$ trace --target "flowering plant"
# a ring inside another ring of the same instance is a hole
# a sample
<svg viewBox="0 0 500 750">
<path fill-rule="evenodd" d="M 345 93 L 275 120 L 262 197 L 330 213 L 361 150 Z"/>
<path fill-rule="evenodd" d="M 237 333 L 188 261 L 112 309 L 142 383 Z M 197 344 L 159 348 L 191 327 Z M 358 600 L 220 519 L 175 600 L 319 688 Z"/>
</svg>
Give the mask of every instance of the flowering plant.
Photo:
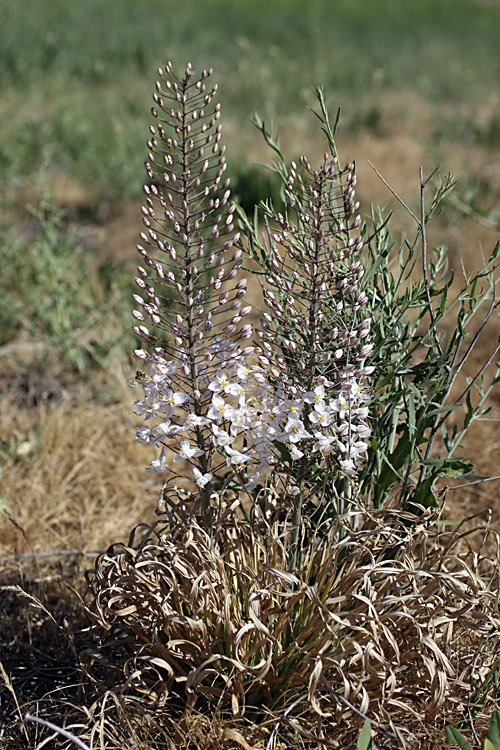
<svg viewBox="0 0 500 750">
<path fill-rule="evenodd" d="M 134 354 L 148 366 L 139 376 L 145 396 L 136 402 L 136 411 L 147 423 L 137 429 L 137 438 L 160 451 L 147 469 L 170 474 L 169 482 L 187 481 L 197 486 L 204 522 L 211 528 L 213 521 L 212 495 L 220 497 L 229 486 L 257 495 L 267 487 L 293 507 L 293 526 L 298 534 L 304 500 L 330 496 L 331 480 L 355 475 L 369 435 L 367 397 L 362 381 L 372 370 L 364 364 L 372 346 L 365 343 L 371 321 L 361 313 L 368 296 L 357 289 L 364 267 L 353 257 L 364 245 L 357 231 L 362 220 L 356 214 L 354 165 L 340 168 L 337 154 L 326 155 L 318 170 L 313 170 L 305 157 L 284 174 L 287 214 L 268 215 L 278 227 L 272 232 L 267 221 L 267 243 L 261 266 L 263 301 L 269 311 L 262 311 L 253 344 L 244 345 L 253 335 L 252 323 L 244 323 L 258 311 L 242 301 L 247 291 L 247 278 L 242 275 L 242 249 L 239 232 L 234 232 L 235 205 L 230 205 L 229 179 L 222 181 L 226 166 L 219 122 L 220 106 L 214 103 L 217 87 L 207 90 L 208 70 L 196 80 L 189 64 L 180 80 L 168 64 L 157 82 L 147 169 L 146 202 L 142 210 L 145 227 L 138 249 L 145 265 L 138 268 L 134 330 L 143 343 L 153 342 L 154 350 L 138 349 Z"/>
<path fill-rule="evenodd" d="M 179 80 L 167 64 L 156 92 L 141 240 L 135 331 L 145 346 L 134 353 L 144 365 L 137 378 L 145 393 L 136 403 L 136 414 L 145 418 L 136 438 L 157 450 L 148 470 L 167 476 L 158 523 L 133 531 L 128 545 L 115 544 L 99 557 L 89 583 L 99 624 L 126 641 L 134 655 L 125 662 L 127 684 L 162 702 L 174 687 L 183 689 L 188 713 L 200 696 L 219 705 L 230 697 L 232 714 L 242 717 L 245 706 L 282 712 L 269 741 L 286 718 L 295 732 L 303 729 L 290 713 L 305 701 L 321 738 L 306 729 L 302 736 L 322 742 L 325 726 L 355 713 L 388 723 L 403 741 L 405 731 L 390 718 L 393 708 L 417 719 L 433 714 L 465 683 L 454 680 L 449 656 L 450 632 L 458 639 L 489 636 L 498 562 L 486 563 L 486 583 L 476 575 L 476 545 L 460 527 L 450 534 L 435 511 L 434 481 L 470 472 L 472 464 L 452 455 L 472 420 L 485 415 L 485 398 L 500 377 L 498 364 L 490 382 L 482 377 L 500 348 L 498 343 L 478 373 L 455 398 L 451 389 L 497 305 L 493 287 L 499 249 L 452 301 L 443 250 L 427 263 L 426 224 L 452 184 L 442 187 L 426 215 L 421 177 L 421 216 L 413 245 L 405 240 L 394 259 L 387 224 L 372 216 L 373 234 L 360 228 L 353 164 L 341 168 L 322 92 L 319 116 L 331 150 L 314 171 L 305 157 L 288 169 L 272 136 L 256 121 L 276 155 L 275 169 L 282 178 L 286 207 L 281 213 L 262 203 L 263 221 L 252 223 L 231 203 L 214 86 L 207 90 L 208 71 L 196 80 L 189 65 Z M 461 353 L 471 320 L 487 298 L 493 300 L 477 334 Z M 260 302 L 242 302 L 250 285 L 243 273 L 246 260 L 261 288 Z M 444 338 L 442 324 L 453 309 L 459 309 L 457 331 Z M 420 243 L 424 279 L 412 280 Z M 447 426 L 448 415 L 464 411 L 464 425 Z M 433 458 L 439 431 L 448 455 Z"/>
</svg>

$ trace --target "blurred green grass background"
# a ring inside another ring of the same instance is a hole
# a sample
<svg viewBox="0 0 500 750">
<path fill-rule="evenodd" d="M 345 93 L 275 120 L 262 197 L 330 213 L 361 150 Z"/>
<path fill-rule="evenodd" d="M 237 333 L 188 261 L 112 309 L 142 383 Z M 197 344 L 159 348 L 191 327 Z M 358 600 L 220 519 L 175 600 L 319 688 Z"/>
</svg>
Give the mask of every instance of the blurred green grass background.
<svg viewBox="0 0 500 750">
<path fill-rule="evenodd" d="M 86 362 L 76 355 L 83 350 L 102 363 L 97 340 L 115 341 L 121 322 L 128 331 L 129 279 L 120 262 L 134 259 L 134 239 L 140 230 L 138 205 L 142 189 L 152 93 L 158 67 L 170 59 L 180 72 L 189 60 L 197 70 L 213 66 L 223 108 L 223 125 L 234 195 L 250 210 L 256 200 L 279 190 L 269 174 L 253 164 L 271 157 L 249 119 L 254 111 L 281 133 L 286 153 L 295 158 L 304 152 L 313 159 L 325 149 L 318 123 L 306 108 L 314 105 L 313 86 L 323 86 L 333 116 L 340 105 L 342 152 L 359 157 L 362 206 L 368 211 L 370 202 L 391 197 L 365 164 L 368 158 L 406 195 L 409 170 L 414 178 L 420 163 L 461 171 L 457 202 L 443 227 L 453 252 L 468 238 L 480 242 L 476 224 L 468 236 L 462 220 L 471 217 L 482 220 L 481 232 L 499 227 L 500 161 L 500 2 L 496 0 L 283 0 L 184 0 L 0 0 L 0 262 L 4 270 L 0 288 L 4 302 L 0 320 L 0 347 L 23 333 L 47 335 L 59 352 L 71 353 L 80 374 Z M 95 314 L 90 301 L 107 297 L 112 280 L 114 305 L 113 331 L 88 331 Z M 71 306 L 83 312 L 70 315 L 61 327 L 61 311 Z M 125 351 L 130 351 L 132 335 L 119 337 Z M 53 284 L 54 272 L 66 281 Z M 46 302 L 34 305 L 36 295 Z"/>
<path fill-rule="evenodd" d="M 86 190 L 92 205 L 104 200 L 114 203 L 140 194 L 151 95 L 158 66 L 170 59 L 181 69 L 190 60 L 196 69 L 214 67 L 226 118 L 235 122 L 235 135 L 249 129 L 248 118 L 254 110 L 283 128 L 289 115 L 305 117 L 305 106 L 313 103 L 311 86 L 324 86 L 331 108 L 342 107 L 342 129 L 351 133 L 365 128 L 379 135 L 390 134 L 392 111 L 388 111 L 383 98 L 413 95 L 430 107 L 433 141 L 450 139 L 462 146 L 478 141 L 487 147 L 500 147 L 499 75 L 500 3 L 471 0 L 297 0 L 215 0 L 176 2 L 169 0 L 22 0 L 0 0 L 0 165 L 2 189 L 7 190 L 43 167 L 52 174 L 68 173 Z M 402 121 L 418 113 L 404 107 L 395 115 Z M 238 137 L 231 147 L 233 158 L 240 159 Z"/>
</svg>

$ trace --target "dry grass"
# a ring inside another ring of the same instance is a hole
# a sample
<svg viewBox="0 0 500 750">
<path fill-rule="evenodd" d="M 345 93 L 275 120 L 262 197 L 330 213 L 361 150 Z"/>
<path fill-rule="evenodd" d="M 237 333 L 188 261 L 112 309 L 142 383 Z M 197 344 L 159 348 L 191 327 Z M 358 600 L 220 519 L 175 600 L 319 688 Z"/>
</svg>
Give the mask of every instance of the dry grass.
<svg viewBox="0 0 500 750">
<path fill-rule="evenodd" d="M 26 392 L 14 387 L 4 391 L 0 405 L 0 419 L 2 426 L 3 478 L 3 506 L 8 516 L 3 518 L 0 528 L 1 557 L 13 553 L 46 552 L 50 550 L 104 548 L 114 539 L 127 538 L 131 527 L 138 518 L 148 519 L 152 514 L 151 496 L 155 492 L 143 469 L 147 459 L 142 446 L 133 440 L 132 399 L 127 404 L 125 397 L 132 394 L 125 386 L 120 389 L 123 401 L 108 402 L 99 398 L 101 383 L 95 383 L 93 389 L 70 390 L 71 385 L 56 384 L 53 391 L 45 380 L 42 387 L 49 388 L 49 399 L 37 386 L 27 387 Z M 118 376 L 124 386 L 127 378 L 123 371 Z"/>
<path fill-rule="evenodd" d="M 499 560 L 497 535 L 483 525 L 446 531 L 439 518 L 430 513 L 419 518 L 395 511 L 371 515 L 361 511 L 341 518 L 324 544 L 311 544 L 297 574 L 286 570 L 286 551 L 272 528 L 267 535 L 254 533 L 257 523 L 247 526 L 230 513 L 211 540 L 195 521 L 182 520 L 150 530 L 138 542 L 114 547 L 100 557 L 90 580 L 94 603 L 90 606 L 113 645 L 120 642 L 129 655 L 122 660 L 126 687 L 162 704 L 172 694 L 186 693 L 188 711 L 200 698 L 231 707 L 234 716 L 244 716 L 246 702 L 251 710 L 279 716 L 302 696 L 300 721 L 290 712 L 284 724 L 303 737 L 317 741 L 333 736 L 335 726 L 345 721 L 356 724 L 355 709 L 372 717 L 379 725 L 390 728 L 401 741 L 413 737 L 409 726 L 433 722 L 445 709 L 460 715 L 471 693 L 467 680 L 472 656 L 499 625 L 494 612 Z"/>
</svg>

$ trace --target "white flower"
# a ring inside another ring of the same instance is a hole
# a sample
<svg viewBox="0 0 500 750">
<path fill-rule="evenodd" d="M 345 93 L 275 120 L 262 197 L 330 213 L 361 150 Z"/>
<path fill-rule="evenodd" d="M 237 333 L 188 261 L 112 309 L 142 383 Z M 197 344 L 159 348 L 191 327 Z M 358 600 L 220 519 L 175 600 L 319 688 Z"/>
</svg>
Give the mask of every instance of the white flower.
<svg viewBox="0 0 500 750">
<path fill-rule="evenodd" d="M 234 437 L 230 436 L 227 432 L 218 427 L 216 424 L 212 424 L 212 428 L 215 439 L 216 445 L 220 447 L 228 446 L 234 441 Z"/>
<path fill-rule="evenodd" d="M 319 426 L 326 427 L 330 425 L 332 421 L 332 418 L 330 410 L 326 405 L 324 401 L 321 400 L 315 403 L 314 409 L 309 415 L 309 421 L 313 424 Z"/>
<path fill-rule="evenodd" d="M 313 452 L 320 451 L 323 455 L 327 455 L 331 453 L 336 450 L 337 446 L 337 441 L 335 437 L 323 434 L 319 432 L 315 432 L 314 435 L 318 441 L 313 445 Z"/>
<path fill-rule="evenodd" d="M 314 391 L 305 393 L 303 397 L 305 402 L 312 404 L 316 404 L 324 400 L 325 396 L 325 389 L 323 384 L 315 387 Z"/>
<path fill-rule="evenodd" d="M 223 391 L 229 385 L 230 381 L 228 377 L 221 368 L 219 369 L 214 379 L 210 381 L 208 385 L 208 389 L 216 393 Z"/>
<path fill-rule="evenodd" d="M 231 419 L 235 410 L 231 405 L 227 404 L 221 396 L 214 394 L 212 401 L 212 405 L 208 411 L 207 414 L 208 419 L 216 422 L 220 422 L 224 419 Z"/>
<path fill-rule="evenodd" d="M 172 423 L 167 419 L 166 421 L 159 424 L 156 428 L 166 437 L 172 437 L 183 431 L 184 427 L 182 426 L 176 425 Z"/>
<path fill-rule="evenodd" d="M 246 462 L 250 460 L 249 456 L 227 445 L 225 448 L 227 456 L 226 461 L 228 465 L 238 465 Z"/>
<path fill-rule="evenodd" d="M 144 443 L 149 443 L 151 439 L 152 435 L 151 429 L 146 426 L 142 426 L 137 428 L 136 433 L 136 438 L 139 442 Z"/>
<path fill-rule="evenodd" d="M 347 458 L 349 459 L 344 459 L 340 461 L 340 465 L 342 469 L 346 474 L 351 475 L 355 474 L 356 472 L 356 466 L 354 462 L 351 458 Z"/>
<path fill-rule="evenodd" d="M 300 417 L 303 406 L 303 401 L 300 399 L 296 399 L 294 400 L 288 401 L 283 404 L 284 408 L 284 411 L 286 411 L 289 420 L 295 419 L 300 421 Z"/>
<path fill-rule="evenodd" d="M 230 383 L 225 389 L 226 393 L 232 396 L 238 397 L 240 404 L 245 402 L 246 393 L 248 392 L 248 388 L 243 385 L 244 384 L 238 383 Z"/>
<path fill-rule="evenodd" d="M 163 401 L 167 404 L 172 407 L 182 405 L 190 399 L 186 394 L 179 392 L 174 392 L 169 389 L 163 393 Z"/>
<path fill-rule="evenodd" d="M 153 402 L 149 400 L 139 400 L 134 403 L 138 410 L 133 412 L 138 416 L 144 415 L 145 420 L 147 420 L 155 417 L 157 412 L 162 410 L 163 406 L 160 402 Z"/>
<path fill-rule="evenodd" d="M 196 483 L 200 488 L 204 488 L 211 480 L 214 474 L 210 473 L 201 474 L 203 473 L 193 465 L 192 468 Z"/>
<path fill-rule="evenodd" d="M 292 460 L 297 460 L 304 456 L 304 452 L 298 449 L 297 446 L 292 443 L 290 446 L 290 451 Z"/>
<path fill-rule="evenodd" d="M 201 455 L 205 452 L 199 448 L 192 448 L 189 442 L 186 438 L 182 438 L 180 450 L 177 456 L 174 460 L 174 462 L 179 462 L 193 458 Z"/>
<path fill-rule="evenodd" d="M 166 464 L 165 459 L 164 449 L 162 449 L 159 457 L 153 460 L 150 465 L 146 467 L 146 470 L 152 472 L 169 471 L 170 467 Z"/>
<path fill-rule="evenodd" d="M 188 415 L 184 424 L 183 429 L 190 429 L 194 427 L 199 426 L 205 425 L 210 423 L 210 419 L 190 413 Z"/>
<path fill-rule="evenodd" d="M 357 423 L 359 424 L 353 424 L 351 427 L 351 431 L 355 433 L 360 438 L 365 438 L 370 436 L 371 430 L 369 426 L 362 422 Z"/>
<path fill-rule="evenodd" d="M 281 438 L 286 442 L 296 443 L 307 437 L 312 437 L 310 433 L 307 432 L 304 426 L 303 422 L 298 419 L 292 418 L 288 422 L 285 428 L 285 432 Z"/>
<path fill-rule="evenodd" d="M 329 405 L 332 410 L 338 413 L 340 419 L 346 419 L 346 414 L 349 410 L 349 401 L 345 396 L 341 394 L 338 398 L 331 401 Z"/>
</svg>

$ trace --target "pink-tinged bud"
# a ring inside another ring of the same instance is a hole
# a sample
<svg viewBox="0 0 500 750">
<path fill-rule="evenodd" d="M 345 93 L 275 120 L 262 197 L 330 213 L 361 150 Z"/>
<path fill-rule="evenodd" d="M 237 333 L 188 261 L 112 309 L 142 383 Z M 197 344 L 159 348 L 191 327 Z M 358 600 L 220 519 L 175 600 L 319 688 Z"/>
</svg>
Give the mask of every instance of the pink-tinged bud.
<svg viewBox="0 0 500 750">
<path fill-rule="evenodd" d="M 151 316 L 151 320 L 154 325 L 158 326 L 161 324 L 161 320 L 160 316 L 156 314 L 152 314 Z"/>
<path fill-rule="evenodd" d="M 370 375 L 374 372 L 375 368 L 375 366 L 366 366 L 368 367 L 363 367 L 357 370 L 356 372 L 356 376 L 359 377 L 365 377 Z"/>
<path fill-rule="evenodd" d="M 139 321 L 143 321 L 144 319 L 144 317 L 141 312 L 136 310 L 132 310 L 132 314 L 135 319 Z"/>
<path fill-rule="evenodd" d="M 149 330 L 144 326 L 134 326 L 132 330 L 134 331 L 134 332 L 142 341 L 147 342 L 150 340 Z"/>
<path fill-rule="evenodd" d="M 251 313 L 252 311 L 252 307 L 250 306 L 246 306 L 241 309 L 240 314 L 243 317 Z"/>
<path fill-rule="evenodd" d="M 190 369 L 188 365 L 182 365 L 180 368 L 181 371 L 184 376 L 188 377 L 190 374 Z"/>
<path fill-rule="evenodd" d="M 144 304 L 144 299 L 140 296 L 134 293 L 132 296 L 134 300 L 137 304 L 142 305 Z"/>
<path fill-rule="evenodd" d="M 222 333 L 225 334 L 229 335 L 233 333 L 236 329 L 236 326 L 232 324 L 228 324 L 222 329 Z"/>
<path fill-rule="evenodd" d="M 365 344 L 360 350 L 357 357 L 358 360 L 364 359 L 369 356 L 373 349 L 373 344 Z"/>
<path fill-rule="evenodd" d="M 240 337 L 243 339 L 247 339 L 251 337 L 253 333 L 253 326 L 250 324 L 246 324 L 241 328 L 240 333 Z"/>
<path fill-rule="evenodd" d="M 136 285 L 143 289 L 145 289 L 146 285 L 143 279 L 136 277 L 135 280 Z"/>
<path fill-rule="evenodd" d="M 337 349 L 334 353 L 334 357 L 336 360 L 340 359 L 343 355 L 343 349 Z"/>
<path fill-rule="evenodd" d="M 222 305 L 226 303 L 228 298 L 228 293 L 229 292 L 225 291 L 221 293 L 219 297 L 219 305 Z"/>
<path fill-rule="evenodd" d="M 135 349 L 133 352 L 135 358 L 142 360 L 146 360 L 149 359 L 149 355 L 145 350 L 141 349 Z"/>
</svg>

